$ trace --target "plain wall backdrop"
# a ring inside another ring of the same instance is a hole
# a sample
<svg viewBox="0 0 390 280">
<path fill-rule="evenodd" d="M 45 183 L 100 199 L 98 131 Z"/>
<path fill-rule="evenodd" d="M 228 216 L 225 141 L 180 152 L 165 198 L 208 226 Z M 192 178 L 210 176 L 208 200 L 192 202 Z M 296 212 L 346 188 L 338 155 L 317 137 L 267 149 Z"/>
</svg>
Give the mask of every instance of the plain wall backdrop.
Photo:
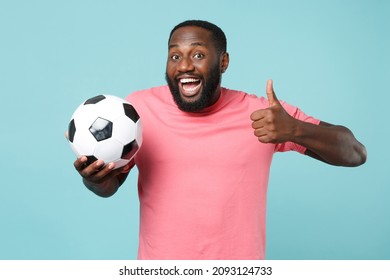
<svg viewBox="0 0 390 280">
<path fill-rule="evenodd" d="M 164 84 L 168 34 L 173 26 L 186 19 L 204 19 L 218 24 L 226 33 L 231 61 L 222 83 L 226 87 L 264 96 L 266 80 L 272 77 L 277 97 L 299 107 L 308 114 L 328 122 L 348 126 L 368 149 L 368 162 L 359 168 L 333 167 L 293 152 L 276 154 L 273 161 L 268 194 L 267 223 L 267 259 L 390 259 L 390 175 L 389 151 L 386 147 L 390 140 L 387 107 L 389 101 L 390 61 L 390 2 L 385 0 L 339 1 L 334 0 L 308 1 L 203 1 L 86 1 L 0 0 L 0 152 L 0 259 L 135 259 L 137 254 L 139 217 L 137 187 L 137 170 L 133 170 L 128 179 L 115 196 L 106 199 L 95 196 L 85 188 L 73 167 L 74 156 L 64 136 L 71 114 L 84 99 L 106 93 L 124 97 L 133 91 Z"/>
</svg>

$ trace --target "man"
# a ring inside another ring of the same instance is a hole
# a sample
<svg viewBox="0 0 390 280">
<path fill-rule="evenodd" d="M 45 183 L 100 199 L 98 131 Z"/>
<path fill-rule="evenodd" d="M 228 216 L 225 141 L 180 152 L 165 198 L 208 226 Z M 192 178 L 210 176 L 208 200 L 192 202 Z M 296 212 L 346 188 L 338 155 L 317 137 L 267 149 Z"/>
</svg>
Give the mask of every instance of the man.
<svg viewBox="0 0 390 280">
<path fill-rule="evenodd" d="M 89 189 L 98 195 L 106 197 L 113 195 L 124 181 L 130 169 L 136 164 L 139 171 L 140 226 L 138 259 L 263 259 L 265 255 L 265 229 L 266 195 L 271 160 L 274 153 L 293 150 L 333 165 L 344 166 L 358 166 L 366 161 L 366 148 L 357 141 L 349 129 L 320 121 L 306 115 L 297 108 L 278 100 L 273 90 L 272 80 L 268 81 L 266 87 L 267 98 L 259 97 L 221 87 L 221 76 L 229 66 L 229 56 L 226 50 L 226 38 L 221 29 L 213 24 L 203 21 L 186 21 L 176 26 L 169 36 L 166 72 L 167 86 L 156 87 L 131 94 L 127 98 L 136 108 L 142 120 L 143 128 L 143 144 L 135 158 L 129 165 L 115 171 L 113 162 L 103 167 L 103 162 L 99 160 L 86 166 L 86 157 L 81 157 L 73 163 Z"/>
</svg>

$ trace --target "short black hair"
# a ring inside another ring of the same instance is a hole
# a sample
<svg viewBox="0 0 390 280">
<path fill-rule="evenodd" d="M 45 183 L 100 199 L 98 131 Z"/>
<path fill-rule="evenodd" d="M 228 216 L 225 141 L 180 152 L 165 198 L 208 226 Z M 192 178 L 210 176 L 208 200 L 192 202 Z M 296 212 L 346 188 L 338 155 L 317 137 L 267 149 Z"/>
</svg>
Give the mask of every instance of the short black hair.
<svg viewBox="0 0 390 280">
<path fill-rule="evenodd" d="M 178 29 L 182 27 L 190 26 L 194 26 L 202 28 L 207 30 L 211 32 L 216 45 L 217 50 L 221 52 L 222 53 L 226 52 L 227 46 L 227 40 L 225 35 L 221 28 L 214 24 L 207 21 L 201 20 L 187 20 L 175 26 L 170 33 L 168 41 L 168 45 L 173 33 Z"/>
</svg>

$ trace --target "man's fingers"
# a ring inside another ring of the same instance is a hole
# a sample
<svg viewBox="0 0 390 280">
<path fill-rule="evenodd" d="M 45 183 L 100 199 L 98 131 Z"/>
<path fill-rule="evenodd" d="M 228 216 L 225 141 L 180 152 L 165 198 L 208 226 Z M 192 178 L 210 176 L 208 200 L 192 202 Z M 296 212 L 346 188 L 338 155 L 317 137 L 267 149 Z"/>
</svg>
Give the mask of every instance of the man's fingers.
<svg viewBox="0 0 390 280">
<path fill-rule="evenodd" d="M 259 121 L 256 120 L 252 122 L 252 128 L 254 129 L 258 129 L 264 127 L 265 124 L 261 120 Z"/>
<path fill-rule="evenodd" d="M 81 173 L 82 176 L 84 177 L 88 177 L 92 176 L 100 171 L 104 168 L 104 162 L 101 160 L 97 160 L 95 161 L 88 165 L 88 164 L 86 161 L 84 164 L 84 168 Z"/>
<path fill-rule="evenodd" d="M 258 110 L 253 112 L 250 117 L 252 121 L 258 121 L 266 117 L 267 115 L 267 113 L 265 109 L 260 109 Z"/>
<path fill-rule="evenodd" d="M 104 162 L 101 160 L 97 160 L 92 163 L 88 165 L 88 163 L 86 159 L 87 158 L 83 156 L 76 160 L 74 164 L 75 167 L 82 177 L 91 182 L 95 183 L 99 183 L 104 179 L 109 177 L 107 176 L 115 176 L 120 173 L 120 169 L 114 170 L 116 164 L 112 163 L 111 163 L 104 165 Z"/>
<path fill-rule="evenodd" d="M 271 79 L 267 81 L 266 88 L 266 92 L 267 98 L 269 102 L 269 105 L 270 107 L 273 106 L 280 104 L 277 98 L 273 88 L 273 82 Z"/>
<path fill-rule="evenodd" d="M 120 173 L 119 170 L 113 170 L 115 165 L 113 164 L 115 163 L 110 163 L 104 166 L 104 162 L 103 165 L 98 165 L 100 164 L 93 165 L 91 171 L 89 168 L 88 172 L 92 172 L 87 174 L 88 177 L 84 177 L 88 180 L 92 182 L 99 183 L 109 177 L 113 177 Z"/>
<path fill-rule="evenodd" d="M 86 156 L 82 156 L 80 157 L 74 162 L 74 166 L 76 170 L 80 172 L 82 170 L 87 166 L 87 160 L 88 160 Z"/>
</svg>

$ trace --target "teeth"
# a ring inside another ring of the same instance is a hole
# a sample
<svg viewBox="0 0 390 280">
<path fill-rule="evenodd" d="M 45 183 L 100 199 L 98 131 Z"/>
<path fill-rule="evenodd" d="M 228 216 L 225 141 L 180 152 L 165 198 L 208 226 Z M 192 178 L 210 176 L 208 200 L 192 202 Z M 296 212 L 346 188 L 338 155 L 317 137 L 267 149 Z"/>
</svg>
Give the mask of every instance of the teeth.
<svg viewBox="0 0 390 280">
<path fill-rule="evenodd" d="M 200 79 L 190 78 L 184 78 L 179 80 L 181 81 L 179 82 L 183 83 L 187 83 L 198 82 L 199 80 Z"/>
</svg>

